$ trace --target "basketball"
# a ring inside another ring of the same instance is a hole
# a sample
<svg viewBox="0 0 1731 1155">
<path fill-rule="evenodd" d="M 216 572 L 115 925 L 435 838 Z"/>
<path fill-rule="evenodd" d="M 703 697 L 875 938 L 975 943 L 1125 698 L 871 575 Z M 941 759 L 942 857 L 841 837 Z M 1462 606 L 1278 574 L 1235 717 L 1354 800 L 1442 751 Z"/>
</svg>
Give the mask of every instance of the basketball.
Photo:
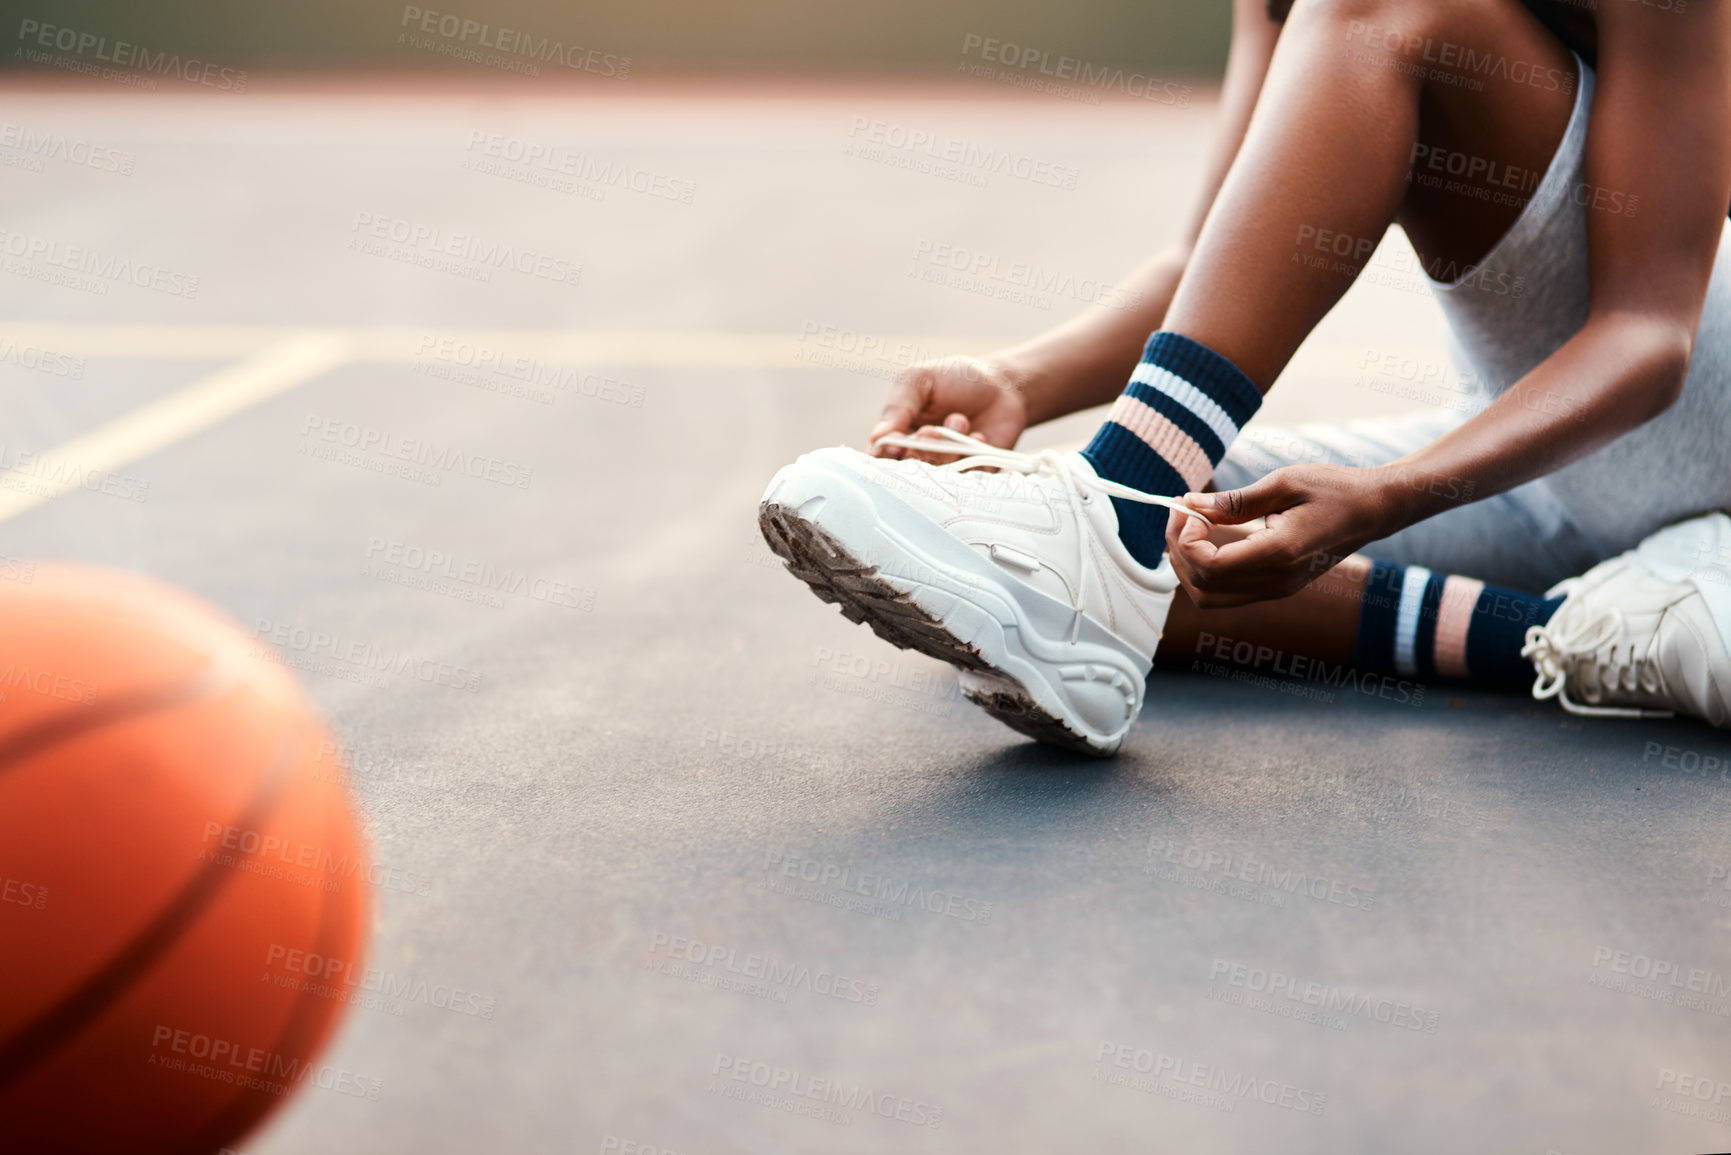
<svg viewBox="0 0 1731 1155">
<path fill-rule="evenodd" d="M 369 863 L 349 802 L 337 748 L 290 669 L 234 623 L 190 595 L 138 575 L 81 565 L 33 563 L 14 568 L 0 585 L 0 1118 L 8 1150 L 39 1152 L 207 1152 L 235 1141 L 308 1082 L 329 1093 L 377 1097 L 377 1084 L 317 1061 L 344 1008 L 345 976 L 356 972 L 367 928 Z"/>
</svg>

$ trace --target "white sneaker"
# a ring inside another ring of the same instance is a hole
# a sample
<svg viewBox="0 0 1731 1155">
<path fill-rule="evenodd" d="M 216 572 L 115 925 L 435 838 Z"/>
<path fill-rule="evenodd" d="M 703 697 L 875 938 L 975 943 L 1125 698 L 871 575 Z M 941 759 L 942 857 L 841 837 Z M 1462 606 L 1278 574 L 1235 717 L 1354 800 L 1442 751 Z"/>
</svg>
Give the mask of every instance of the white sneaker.
<svg viewBox="0 0 1731 1155">
<path fill-rule="evenodd" d="M 1547 596 L 1567 595 L 1547 625 L 1529 628 L 1522 655 L 1533 660 L 1537 674 L 1532 695 L 1538 699 L 1556 697 L 1572 713 L 1643 717 L 1683 713 L 1722 727 L 1731 721 L 1731 516 L 1714 513 L 1663 529 L 1631 550 L 1553 588 Z"/>
<path fill-rule="evenodd" d="M 1132 559 L 1119 540 L 1111 495 L 1183 509 L 1183 505 L 1099 478 L 1080 453 L 1011 452 L 944 428 L 941 441 L 892 435 L 883 443 L 967 457 L 944 466 L 878 458 L 841 446 L 808 453 L 775 474 L 760 503 L 759 524 L 769 545 L 815 593 L 896 646 L 920 651 L 956 665 L 963 695 L 1006 724 L 1034 738 L 1105 757 L 1115 752 L 1141 710 L 1149 670 L 1178 581 L 1167 563 L 1152 571 Z"/>
</svg>

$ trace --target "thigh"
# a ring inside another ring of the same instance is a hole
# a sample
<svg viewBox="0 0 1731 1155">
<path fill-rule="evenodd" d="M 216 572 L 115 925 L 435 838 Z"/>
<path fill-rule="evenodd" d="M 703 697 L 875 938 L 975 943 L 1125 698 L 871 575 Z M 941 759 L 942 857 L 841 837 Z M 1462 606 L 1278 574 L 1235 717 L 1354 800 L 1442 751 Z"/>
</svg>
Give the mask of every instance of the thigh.
<svg viewBox="0 0 1731 1155">
<path fill-rule="evenodd" d="M 1247 131 L 1198 234 L 1163 325 L 1227 356 L 1266 392 L 1294 351 L 1363 270 L 1392 219 L 1402 223 L 1427 271 L 1458 269 L 1481 259 L 1521 213 L 1519 199 L 1482 196 L 1414 179 L 1415 159 L 1482 173 L 1544 172 L 1571 118 L 1576 77 L 1573 55 L 1516 0 L 1298 0 L 1281 32 Z"/>
<path fill-rule="evenodd" d="M 1376 559 L 1480 579 L 1493 585 L 1540 594 L 1564 579 L 1581 574 L 1602 559 L 1595 545 L 1571 521 L 1556 519 L 1550 508 L 1555 501 L 1540 482 L 1450 510 L 1367 545 L 1359 552 Z"/>
<path fill-rule="evenodd" d="M 1341 422 L 1313 422 L 1292 426 L 1250 424 L 1231 445 L 1214 475 L 1214 488 L 1222 490 L 1241 488 L 1279 468 L 1301 464 L 1330 464 L 1361 468 L 1384 465 L 1428 445 L 1460 424 L 1466 413 L 1435 408 L 1394 417 Z"/>
<path fill-rule="evenodd" d="M 1419 121 L 1405 195 L 1396 217 L 1428 272 L 1440 281 L 1456 279 L 1439 271 L 1466 269 L 1482 261 L 1519 218 L 1560 145 L 1577 103 L 1580 61 L 1518 0 L 1445 0 L 1437 6 L 1446 14 L 1415 54 L 1409 47 L 1405 60 L 1423 69 L 1426 80 L 1419 98 Z"/>
<path fill-rule="evenodd" d="M 1598 547 L 1573 523 L 1544 480 L 1442 513 L 1365 547 L 1361 552 L 1377 559 L 1467 576 L 1516 589 L 1539 592 L 1602 561 Z M 1334 423 L 1315 422 L 1292 427 L 1250 425 L 1233 444 L 1213 477 L 1215 489 L 1239 489 L 1282 467 L 1315 462 L 1361 468 L 1387 464 L 1434 441 L 1465 419 L 1465 412 L 1430 410 L 1397 417 Z"/>
</svg>

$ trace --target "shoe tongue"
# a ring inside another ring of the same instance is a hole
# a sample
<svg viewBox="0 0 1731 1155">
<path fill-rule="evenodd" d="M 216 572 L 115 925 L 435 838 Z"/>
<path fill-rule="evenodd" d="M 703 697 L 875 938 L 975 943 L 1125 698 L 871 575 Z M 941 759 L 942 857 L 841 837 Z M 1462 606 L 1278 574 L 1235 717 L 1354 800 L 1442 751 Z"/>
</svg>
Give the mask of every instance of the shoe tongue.
<svg viewBox="0 0 1731 1155">
<path fill-rule="evenodd" d="M 1095 477 L 1099 476 L 1092 463 L 1081 450 L 1066 451 L 1063 455 L 1078 472 L 1088 477 Z"/>
<path fill-rule="evenodd" d="M 1715 514 L 1667 527 L 1642 542 L 1635 552 L 1642 564 L 1661 579 L 1672 582 L 1687 582 L 1698 591 L 1722 637 L 1731 645 L 1731 518 Z"/>
</svg>

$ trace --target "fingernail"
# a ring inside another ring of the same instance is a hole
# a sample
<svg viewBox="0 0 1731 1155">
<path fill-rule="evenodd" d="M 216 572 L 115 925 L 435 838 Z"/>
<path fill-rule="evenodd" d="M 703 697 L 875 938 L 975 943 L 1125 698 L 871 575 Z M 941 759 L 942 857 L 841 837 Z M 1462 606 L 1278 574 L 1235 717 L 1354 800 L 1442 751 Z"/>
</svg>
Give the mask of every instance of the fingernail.
<svg viewBox="0 0 1731 1155">
<path fill-rule="evenodd" d="M 952 430 L 960 432 L 964 430 L 967 424 L 967 419 L 962 414 L 953 414 L 945 419 L 945 426 Z"/>
<path fill-rule="evenodd" d="M 887 421 L 881 421 L 871 430 L 870 439 L 875 440 L 892 429 L 891 423 Z"/>
</svg>

